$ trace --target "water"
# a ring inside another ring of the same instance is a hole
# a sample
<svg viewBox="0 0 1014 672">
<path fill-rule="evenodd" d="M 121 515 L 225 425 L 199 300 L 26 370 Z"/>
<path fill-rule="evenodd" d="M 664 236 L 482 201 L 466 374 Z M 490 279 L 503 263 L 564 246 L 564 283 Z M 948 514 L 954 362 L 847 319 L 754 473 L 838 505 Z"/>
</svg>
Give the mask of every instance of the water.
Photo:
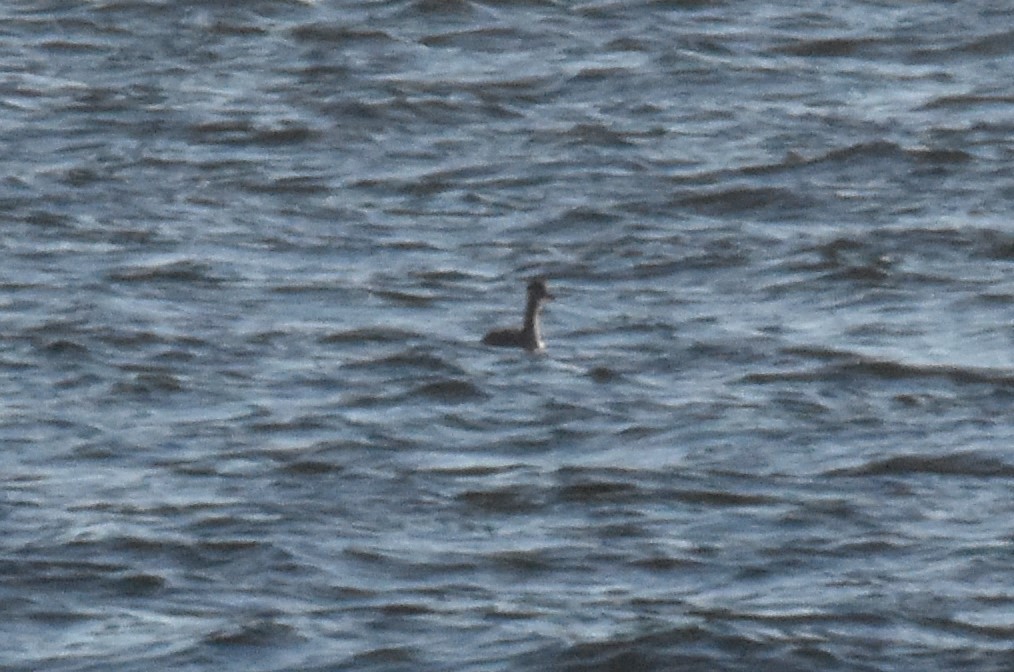
<svg viewBox="0 0 1014 672">
<path fill-rule="evenodd" d="M 53 2 L 15 3 L 2 10 L 0 352 L 2 495 L 0 665 L 7 670 L 1010 670 L 1014 665 L 1012 402 L 1014 398 L 1013 39 L 1007 3 L 443 2 Z M 484 331 L 519 321 L 525 279 L 544 273 L 558 298 L 545 313 L 546 354 L 533 356 L 479 346 Z"/>
</svg>

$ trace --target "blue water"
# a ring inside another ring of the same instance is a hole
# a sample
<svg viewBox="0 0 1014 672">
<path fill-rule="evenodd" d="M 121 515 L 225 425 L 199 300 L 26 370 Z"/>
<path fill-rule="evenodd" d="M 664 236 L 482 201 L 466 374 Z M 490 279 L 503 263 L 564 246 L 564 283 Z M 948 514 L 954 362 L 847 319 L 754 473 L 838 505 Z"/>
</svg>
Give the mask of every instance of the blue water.
<svg viewBox="0 0 1014 672">
<path fill-rule="evenodd" d="M 1014 670 L 1014 419 L 1014 190 L 1014 41 L 1007 2 L 479 2 L 434 0 L 351 2 L 56 2 L 15 3 L 0 10 L 0 213 L 0 475 L 0 666 L 5 670 L 864 670 Z M 478 342 L 488 329 L 520 323 L 525 281 L 543 274 L 557 298 L 544 313 L 544 354 L 488 348 Z"/>
</svg>

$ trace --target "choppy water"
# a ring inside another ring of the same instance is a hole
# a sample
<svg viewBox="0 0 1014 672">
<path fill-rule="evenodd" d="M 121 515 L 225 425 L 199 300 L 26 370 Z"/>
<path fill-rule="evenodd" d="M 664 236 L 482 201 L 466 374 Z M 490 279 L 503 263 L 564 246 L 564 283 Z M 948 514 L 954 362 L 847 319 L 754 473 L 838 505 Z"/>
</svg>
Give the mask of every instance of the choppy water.
<svg viewBox="0 0 1014 672">
<path fill-rule="evenodd" d="M 1014 420 L 1014 188 L 1014 39 L 1007 2 L 474 2 L 455 0 L 343 2 L 55 1 L 6 4 L 0 34 L 0 200 L 4 235 L 0 239 L 0 474 L 0 667 L 16 670 L 1014 670 Z M 544 273 L 558 297 L 544 315 L 548 352 L 535 356 L 479 346 L 483 331 L 519 320 L 524 280 Z"/>
</svg>

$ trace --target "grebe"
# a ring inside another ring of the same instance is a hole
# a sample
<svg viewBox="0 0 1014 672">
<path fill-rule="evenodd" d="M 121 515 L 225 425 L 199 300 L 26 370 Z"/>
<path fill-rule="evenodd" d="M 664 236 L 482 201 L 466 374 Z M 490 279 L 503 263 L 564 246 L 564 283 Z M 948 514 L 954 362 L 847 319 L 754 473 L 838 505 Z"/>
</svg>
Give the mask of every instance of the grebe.
<svg viewBox="0 0 1014 672">
<path fill-rule="evenodd" d="M 525 311 L 523 327 L 519 330 L 513 329 L 507 329 L 491 331 L 484 336 L 482 343 L 486 345 L 506 347 L 520 347 L 530 351 L 543 350 L 545 346 L 541 338 L 539 315 L 544 303 L 555 298 L 549 293 L 545 279 L 537 278 L 530 281 L 527 287 L 527 301 Z"/>
</svg>

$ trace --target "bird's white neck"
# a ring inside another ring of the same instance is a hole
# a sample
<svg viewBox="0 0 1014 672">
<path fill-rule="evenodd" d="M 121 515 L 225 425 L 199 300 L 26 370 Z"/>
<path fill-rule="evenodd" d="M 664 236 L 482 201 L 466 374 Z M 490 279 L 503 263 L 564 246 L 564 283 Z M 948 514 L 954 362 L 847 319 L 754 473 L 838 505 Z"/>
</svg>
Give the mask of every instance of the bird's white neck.
<svg viewBox="0 0 1014 672">
<path fill-rule="evenodd" d="M 531 349 L 542 349 L 544 346 L 541 337 L 539 318 L 539 313 L 543 304 L 542 300 L 534 296 L 529 296 L 527 302 L 525 312 L 523 331 L 522 331 L 524 339 Z"/>
</svg>

